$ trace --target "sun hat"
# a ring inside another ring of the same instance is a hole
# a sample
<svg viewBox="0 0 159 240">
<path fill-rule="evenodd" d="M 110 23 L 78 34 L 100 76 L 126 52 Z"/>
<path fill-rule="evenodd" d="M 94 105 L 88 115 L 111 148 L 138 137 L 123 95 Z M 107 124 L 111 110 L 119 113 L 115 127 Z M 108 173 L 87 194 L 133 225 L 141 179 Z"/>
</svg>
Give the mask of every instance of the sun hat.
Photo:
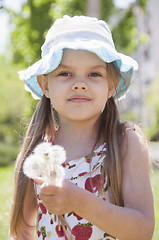
<svg viewBox="0 0 159 240">
<path fill-rule="evenodd" d="M 41 59 L 25 70 L 19 72 L 19 78 L 24 81 L 26 86 L 26 90 L 31 92 L 34 98 L 37 99 L 41 98 L 43 94 L 37 82 L 37 76 L 49 73 L 56 69 L 59 65 L 62 59 L 64 49 L 85 50 L 89 51 L 97 55 L 101 59 L 107 63 L 114 62 L 121 73 L 120 81 L 113 96 L 115 98 L 120 98 L 125 95 L 130 86 L 134 70 L 137 70 L 138 66 L 136 61 L 130 57 L 120 53 L 115 49 L 114 43 L 112 37 L 111 32 L 106 22 L 91 17 L 85 16 L 77 16 L 71 17 L 66 15 L 62 17 L 64 18 L 57 19 L 46 35 L 46 39 L 44 43 L 41 48 L 42 52 Z"/>
</svg>

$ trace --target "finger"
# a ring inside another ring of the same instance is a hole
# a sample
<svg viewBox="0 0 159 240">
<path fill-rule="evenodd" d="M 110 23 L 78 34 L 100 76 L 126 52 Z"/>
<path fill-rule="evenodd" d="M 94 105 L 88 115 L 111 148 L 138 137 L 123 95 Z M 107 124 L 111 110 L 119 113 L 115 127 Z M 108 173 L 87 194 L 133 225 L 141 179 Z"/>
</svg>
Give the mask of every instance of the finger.
<svg viewBox="0 0 159 240">
<path fill-rule="evenodd" d="M 52 213 L 56 215 L 64 214 L 63 205 L 62 208 L 60 204 L 59 206 L 59 203 L 56 198 L 55 196 L 46 196 L 42 195 L 41 198 L 42 203 L 48 211 L 48 212 Z"/>
<path fill-rule="evenodd" d="M 42 177 L 38 177 L 34 179 L 35 183 L 39 185 L 41 185 L 45 182 L 44 181 Z"/>
<path fill-rule="evenodd" d="M 47 205 L 54 202 L 54 195 L 45 195 L 41 193 L 40 192 L 39 196 L 44 205 Z"/>
<path fill-rule="evenodd" d="M 52 185 L 45 183 L 43 183 L 41 187 L 41 193 L 45 195 L 54 195 L 58 193 L 59 191 L 59 187 L 55 186 L 56 185 Z"/>
</svg>

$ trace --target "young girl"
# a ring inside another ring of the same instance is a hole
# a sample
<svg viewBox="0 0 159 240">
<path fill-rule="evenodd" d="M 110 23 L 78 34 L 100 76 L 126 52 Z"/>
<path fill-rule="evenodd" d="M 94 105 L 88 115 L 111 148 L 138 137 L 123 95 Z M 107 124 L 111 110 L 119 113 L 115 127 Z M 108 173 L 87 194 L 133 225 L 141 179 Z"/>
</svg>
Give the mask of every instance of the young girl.
<svg viewBox="0 0 159 240">
<path fill-rule="evenodd" d="M 20 72 L 20 77 L 34 96 L 41 98 L 38 104 L 30 124 L 19 156 L 16 163 L 15 172 L 15 190 L 11 218 L 9 239 L 34 240 L 35 225 L 38 239 L 64 240 L 68 238 L 78 240 L 110 240 L 114 239 L 127 240 L 150 240 L 153 234 L 154 222 L 153 198 L 149 178 L 149 157 L 147 144 L 141 130 L 136 126 L 127 122 L 120 122 L 117 108 L 114 99 L 120 99 L 128 90 L 134 70 L 137 69 L 137 63 L 131 58 L 116 51 L 109 28 L 106 23 L 98 19 L 82 16 L 69 17 L 65 15 L 62 19 L 58 19 L 50 29 L 46 37 L 46 41 L 42 47 L 42 59 L 26 70 Z M 45 183 L 42 178 L 32 179 L 27 178 L 23 171 L 23 165 L 26 159 L 38 144 L 45 141 L 49 141 L 56 145 L 60 145 L 66 150 L 67 158 L 63 166 L 65 170 L 65 177 L 61 187 Z M 56 219 L 55 215 L 63 216 L 65 226 L 67 230 L 68 237 Z"/>
</svg>

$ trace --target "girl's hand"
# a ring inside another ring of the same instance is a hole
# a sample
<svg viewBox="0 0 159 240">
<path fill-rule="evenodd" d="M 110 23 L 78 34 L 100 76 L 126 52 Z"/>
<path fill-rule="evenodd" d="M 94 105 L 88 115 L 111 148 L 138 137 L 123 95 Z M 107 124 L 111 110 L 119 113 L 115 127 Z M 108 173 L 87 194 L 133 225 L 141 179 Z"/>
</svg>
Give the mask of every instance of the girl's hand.
<svg viewBox="0 0 159 240">
<path fill-rule="evenodd" d="M 61 215 L 70 212 L 72 212 L 74 207 L 73 207 L 76 201 L 75 198 L 76 194 L 73 194 L 81 189 L 76 186 L 76 185 L 67 180 L 64 180 L 61 187 L 45 183 L 44 182 L 42 178 L 38 178 L 34 180 L 37 184 L 41 185 L 41 190 L 39 196 L 43 204 L 49 212 L 50 212 L 56 215 Z"/>
</svg>

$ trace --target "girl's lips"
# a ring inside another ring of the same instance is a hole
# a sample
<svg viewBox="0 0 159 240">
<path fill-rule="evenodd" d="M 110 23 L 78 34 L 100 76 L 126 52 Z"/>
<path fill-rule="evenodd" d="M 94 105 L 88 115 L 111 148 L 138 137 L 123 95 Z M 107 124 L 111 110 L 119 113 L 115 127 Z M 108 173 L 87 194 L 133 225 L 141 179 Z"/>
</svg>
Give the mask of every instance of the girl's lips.
<svg viewBox="0 0 159 240">
<path fill-rule="evenodd" d="M 69 99 L 68 100 L 68 101 L 73 102 L 86 102 L 90 101 L 90 98 L 84 97 L 73 97 Z"/>
</svg>

